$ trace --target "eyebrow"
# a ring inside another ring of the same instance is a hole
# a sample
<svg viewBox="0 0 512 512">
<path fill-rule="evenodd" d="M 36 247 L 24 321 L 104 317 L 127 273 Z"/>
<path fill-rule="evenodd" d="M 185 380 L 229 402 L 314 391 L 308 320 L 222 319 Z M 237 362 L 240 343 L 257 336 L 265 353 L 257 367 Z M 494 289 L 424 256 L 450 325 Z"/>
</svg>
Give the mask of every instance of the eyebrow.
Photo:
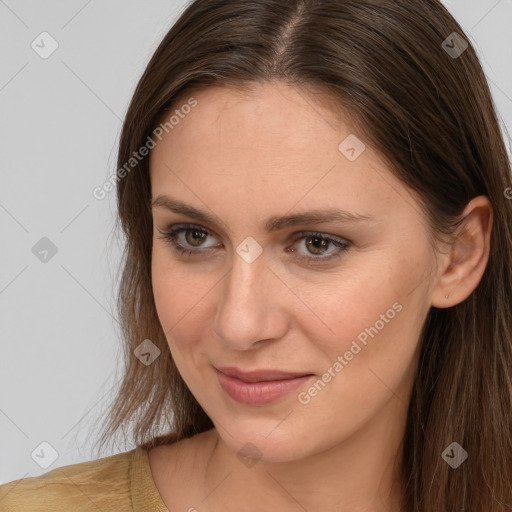
<svg viewBox="0 0 512 512">
<path fill-rule="evenodd" d="M 373 216 L 354 213 L 339 209 L 329 209 L 319 209 L 283 216 L 272 216 L 265 221 L 264 227 L 267 232 L 274 232 L 291 226 L 303 224 L 318 224 L 332 222 L 336 222 L 346 224 L 351 224 L 365 222 L 377 222 Z M 164 195 L 159 195 L 151 202 L 151 208 L 163 208 L 189 217 L 205 223 L 216 224 L 225 224 L 218 217 L 197 209 L 190 205 Z"/>
</svg>

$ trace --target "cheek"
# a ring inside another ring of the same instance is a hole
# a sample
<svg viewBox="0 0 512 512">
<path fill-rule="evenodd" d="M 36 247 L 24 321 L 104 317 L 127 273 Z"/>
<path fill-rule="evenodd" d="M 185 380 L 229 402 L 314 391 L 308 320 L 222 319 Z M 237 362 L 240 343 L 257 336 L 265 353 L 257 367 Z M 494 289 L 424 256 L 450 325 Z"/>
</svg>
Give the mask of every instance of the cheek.
<svg viewBox="0 0 512 512">
<path fill-rule="evenodd" d="M 406 375 L 407 376 L 417 348 L 422 325 L 428 310 L 425 299 L 427 282 L 421 280 L 422 273 L 419 265 L 409 263 L 407 267 L 403 261 L 383 258 L 371 265 L 361 265 L 360 269 L 332 284 L 320 295 L 317 288 L 303 289 L 302 297 L 305 304 L 312 305 L 310 310 L 301 315 L 301 327 L 304 337 L 314 344 L 319 356 L 316 362 L 315 373 L 323 374 L 333 392 L 355 396 L 364 403 L 373 402 L 373 397 L 361 391 L 375 389 L 374 397 L 391 392 L 385 388 L 397 389 Z"/>
<path fill-rule="evenodd" d="M 200 272 L 191 269 L 193 264 L 181 263 L 169 255 L 170 248 L 165 247 L 154 247 L 152 258 L 152 280 L 153 292 L 157 314 L 170 349 L 171 355 L 181 375 L 188 384 L 192 379 L 190 372 L 201 363 L 196 360 L 201 354 L 197 349 L 201 341 L 208 333 L 203 332 L 208 323 L 208 318 L 213 318 L 214 312 L 209 304 L 208 296 L 218 279 L 209 276 L 208 272 Z"/>
<path fill-rule="evenodd" d="M 376 296 L 374 292 L 371 302 L 360 299 L 361 308 L 356 312 L 354 306 L 355 298 L 340 298 L 332 308 L 331 324 L 338 335 L 319 335 L 317 331 L 308 332 L 306 336 L 315 346 L 317 376 L 295 399 L 297 428 L 304 432 L 324 432 L 326 423 L 334 426 L 322 441 L 313 436 L 313 442 L 327 445 L 334 443 L 339 436 L 346 437 L 363 428 L 370 418 L 374 417 L 388 405 L 398 414 L 406 411 L 411 386 L 414 378 L 415 361 L 419 331 L 416 320 L 420 323 L 417 313 L 404 298 L 389 292 Z"/>
<path fill-rule="evenodd" d="M 171 248 L 161 247 L 162 241 L 156 241 L 157 247 L 153 247 L 152 262 L 152 284 L 155 303 L 158 315 L 163 328 L 168 335 L 172 335 L 186 324 L 188 328 L 194 325 L 194 321 L 204 308 L 205 302 L 205 297 L 214 284 L 208 277 L 208 273 L 198 273 L 191 269 L 191 264 L 181 263 L 170 255 Z"/>
<path fill-rule="evenodd" d="M 163 329 L 166 333 L 173 327 L 178 317 L 175 309 L 177 304 L 179 303 L 176 299 L 176 295 L 179 291 L 182 284 L 174 268 L 167 264 L 168 260 L 165 256 L 165 251 L 154 245 L 160 243 L 159 241 L 154 241 L 152 256 L 152 285 L 155 304 L 158 316 Z"/>
</svg>

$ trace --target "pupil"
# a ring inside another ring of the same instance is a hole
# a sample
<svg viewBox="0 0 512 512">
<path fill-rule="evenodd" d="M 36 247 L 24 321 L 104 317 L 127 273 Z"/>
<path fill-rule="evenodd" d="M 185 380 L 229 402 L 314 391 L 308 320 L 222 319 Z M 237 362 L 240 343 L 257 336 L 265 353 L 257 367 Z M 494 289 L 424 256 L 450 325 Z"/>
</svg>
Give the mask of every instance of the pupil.
<svg viewBox="0 0 512 512">
<path fill-rule="evenodd" d="M 312 240 L 314 243 L 315 248 L 319 248 L 318 246 L 318 242 L 320 242 L 320 248 L 324 247 L 325 249 L 326 244 L 326 240 L 323 239 L 318 237 L 310 237 L 309 240 Z"/>
<path fill-rule="evenodd" d="M 205 234 L 200 232 L 196 230 L 192 230 L 187 233 L 193 233 L 192 239 L 197 242 L 197 241 L 201 242 L 201 240 L 204 236 Z M 196 236 L 197 235 L 199 236 Z"/>
</svg>

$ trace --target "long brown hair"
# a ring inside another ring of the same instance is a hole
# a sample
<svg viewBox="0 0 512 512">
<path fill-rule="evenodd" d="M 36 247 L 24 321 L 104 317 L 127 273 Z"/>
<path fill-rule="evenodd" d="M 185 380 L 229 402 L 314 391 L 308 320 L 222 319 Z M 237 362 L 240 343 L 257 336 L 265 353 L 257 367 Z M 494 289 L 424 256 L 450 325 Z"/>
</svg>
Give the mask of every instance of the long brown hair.
<svg viewBox="0 0 512 512">
<path fill-rule="evenodd" d="M 510 164 L 491 94 L 475 50 L 459 24 L 438 0 L 197 0 L 188 5 L 154 53 L 137 86 L 125 118 L 119 145 L 118 169 L 125 168 L 116 183 L 120 224 L 126 237 L 118 306 L 125 351 L 125 372 L 100 442 L 101 446 L 121 432 L 143 448 L 175 442 L 214 427 L 179 375 L 157 316 L 151 282 L 152 221 L 150 203 L 149 157 L 135 160 L 127 172 L 126 163 L 152 137 L 158 122 L 198 89 L 215 83 L 241 88 L 253 83 L 278 79 L 331 99 L 352 117 L 365 141 L 379 151 L 399 179 L 418 194 L 435 240 L 452 235 L 460 223 L 462 210 L 473 197 L 486 194 L 492 204 L 494 216 L 489 262 L 477 288 L 465 301 L 447 309 L 430 308 L 422 333 L 420 358 L 409 408 L 401 461 L 404 493 L 403 510 L 414 512 L 499 512 L 512 508 L 512 313 L 512 202 L 503 194 L 511 185 Z M 440 456 L 454 440 L 469 453 L 469 460 L 454 470 Z M 140 363 L 133 350 L 148 338 L 161 350 L 161 355 L 149 366 Z"/>
</svg>

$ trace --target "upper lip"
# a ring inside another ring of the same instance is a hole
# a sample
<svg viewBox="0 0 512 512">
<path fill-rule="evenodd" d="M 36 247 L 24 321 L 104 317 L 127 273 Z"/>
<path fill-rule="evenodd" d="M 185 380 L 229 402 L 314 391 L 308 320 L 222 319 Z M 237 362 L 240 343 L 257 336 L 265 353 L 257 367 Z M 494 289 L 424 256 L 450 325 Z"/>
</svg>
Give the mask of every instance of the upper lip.
<svg viewBox="0 0 512 512">
<path fill-rule="evenodd" d="M 234 377 L 245 382 L 256 382 L 280 380 L 287 380 L 298 377 L 313 375 L 306 372 L 288 372 L 277 370 L 264 369 L 248 371 L 243 371 L 235 367 L 214 367 L 223 374 Z"/>
</svg>

